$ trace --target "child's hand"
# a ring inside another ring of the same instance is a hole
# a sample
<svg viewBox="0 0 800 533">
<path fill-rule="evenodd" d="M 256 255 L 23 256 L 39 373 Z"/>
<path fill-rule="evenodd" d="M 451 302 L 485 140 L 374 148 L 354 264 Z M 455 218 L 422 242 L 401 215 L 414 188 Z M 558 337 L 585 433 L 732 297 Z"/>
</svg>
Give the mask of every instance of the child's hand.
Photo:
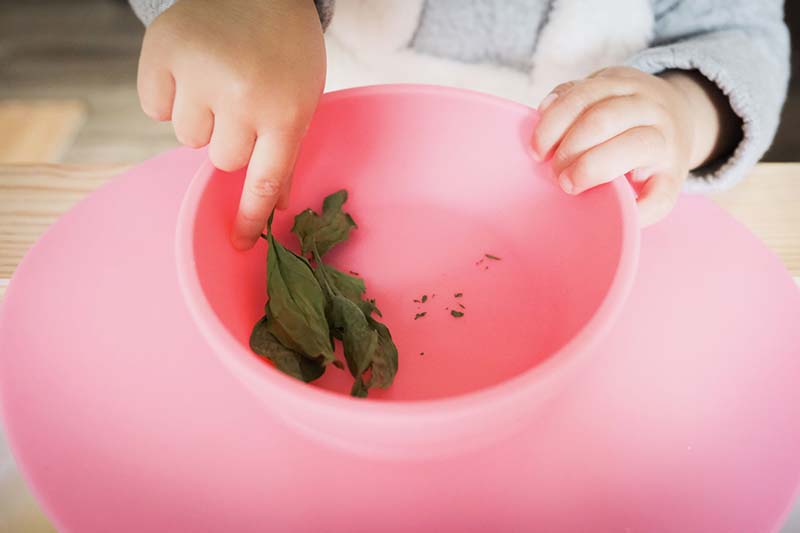
<svg viewBox="0 0 800 533">
<path fill-rule="evenodd" d="M 721 118 L 728 104 L 718 102 L 717 96 L 700 75 L 675 71 L 656 77 L 631 68 L 616 67 L 603 70 L 584 80 L 560 84 L 540 105 L 541 118 L 532 139 L 533 152 L 542 160 L 552 157 L 552 165 L 561 186 L 567 193 L 576 194 L 627 173 L 635 181 L 645 181 L 639 192 L 640 219 L 644 226 L 664 217 L 672 208 L 690 169 L 700 166 L 721 150 L 727 141 L 721 134 Z"/>
<path fill-rule="evenodd" d="M 231 0 L 224 2 L 209 0 L 180 0 L 156 19 L 146 31 L 139 64 L 138 89 L 143 111 L 156 120 L 172 120 L 177 138 L 185 146 L 200 147 L 210 143 L 209 156 L 214 165 L 226 171 L 234 171 L 249 164 L 242 196 L 234 226 L 233 241 L 238 248 L 250 248 L 263 230 L 268 216 L 275 205 L 282 207 L 287 203 L 291 175 L 298 148 L 324 86 L 325 70 L 325 52 L 320 22 L 313 0 Z"/>
</svg>

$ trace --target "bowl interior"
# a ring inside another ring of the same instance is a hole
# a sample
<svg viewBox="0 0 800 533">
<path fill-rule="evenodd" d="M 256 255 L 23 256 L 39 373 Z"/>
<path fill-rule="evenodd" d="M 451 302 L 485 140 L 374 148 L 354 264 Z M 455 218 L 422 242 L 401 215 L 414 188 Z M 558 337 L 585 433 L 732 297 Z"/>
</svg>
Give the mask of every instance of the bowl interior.
<svg viewBox="0 0 800 533">
<path fill-rule="evenodd" d="M 575 197 L 566 195 L 556 186 L 547 166 L 538 164 L 529 156 L 528 141 L 536 119 L 534 110 L 471 93 L 410 89 L 334 94 L 323 99 L 306 138 L 295 170 L 290 207 L 275 215 L 274 232 L 281 241 L 297 251 L 296 240 L 289 230 L 294 215 L 309 206 L 319 211 L 323 197 L 343 187 L 351 193 L 346 207 L 359 225 L 348 242 L 329 254 L 328 261 L 343 270 L 357 272 L 366 282 L 369 297 L 375 297 L 400 351 L 399 370 L 393 387 L 369 394 L 371 398 L 400 401 L 431 399 L 464 394 L 493 386 L 538 366 L 576 337 L 597 312 L 615 281 L 623 247 L 623 211 L 620 190 L 609 184 Z M 245 173 L 209 170 L 194 216 L 193 235 L 194 268 L 208 304 L 240 348 L 249 352 L 248 339 L 253 324 L 261 317 L 266 297 L 266 246 L 263 240 L 250 252 L 235 252 L 228 240 Z M 347 372 L 331 368 L 314 386 L 347 394 L 352 381 Z M 451 309 L 465 313 L 461 318 L 452 317 Z M 265 372 L 278 372 L 264 362 Z"/>
</svg>

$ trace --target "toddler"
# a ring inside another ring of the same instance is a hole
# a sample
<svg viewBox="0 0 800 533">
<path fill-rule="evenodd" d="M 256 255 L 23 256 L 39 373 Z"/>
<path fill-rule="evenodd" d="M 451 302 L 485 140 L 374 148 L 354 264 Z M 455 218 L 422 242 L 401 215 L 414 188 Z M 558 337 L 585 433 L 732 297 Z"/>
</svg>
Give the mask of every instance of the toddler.
<svg viewBox="0 0 800 533">
<path fill-rule="evenodd" d="M 550 161 L 564 192 L 574 195 L 624 174 L 637 184 L 642 224 L 655 222 L 669 213 L 681 190 L 706 191 L 732 186 L 760 159 L 774 137 L 788 82 L 789 39 L 781 0 L 210 0 L 130 0 L 134 10 L 147 26 L 138 71 L 138 90 L 143 110 L 155 120 L 172 120 L 178 141 L 193 148 L 209 145 L 209 158 L 218 168 L 231 171 L 247 166 L 246 179 L 232 235 L 234 245 L 243 250 L 254 245 L 272 208 L 286 206 L 297 151 L 323 89 L 386 82 L 421 82 L 473 88 L 530 104 L 539 101 L 541 119 L 530 142 L 534 158 Z"/>
</svg>

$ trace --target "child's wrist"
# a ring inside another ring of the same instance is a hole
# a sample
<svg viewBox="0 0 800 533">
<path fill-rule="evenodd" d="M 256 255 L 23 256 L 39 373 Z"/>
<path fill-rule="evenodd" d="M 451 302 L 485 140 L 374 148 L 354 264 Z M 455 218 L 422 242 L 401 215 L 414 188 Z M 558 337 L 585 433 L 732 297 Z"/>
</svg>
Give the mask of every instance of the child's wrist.
<svg viewBox="0 0 800 533">
<path fill-rule="evenodd" d="M 658 76 L 663 79 L 681 96 L 681 100 L 686 103 L 686 109 L 684 113 L 684 126 L 689 130 L 686 134 L 690 141 L 689 165 L 691 169 L 701 166 L 711 157 L 713 151 L 714 139 L 716 135 L 714 126 L 715 120 L 709 115 L 707 106 L 703 105 L 698 94 L 699 89 L 697 83 L 689 72 L 676 70 L 666 72 Z"/>
<path fill-rule="evenodd" d="M 741 133 L 739 123 L 726 98 L 715 84 L 697 71 L 673 70 L 664 73 L 659 76 L 670 84 L 673 88 L 684 96 L 688 106 L 688 119 L 692 142 L 690 160 L 690 168 L 694 170 L 731 152 L 737 143 Z"/>
</svg>

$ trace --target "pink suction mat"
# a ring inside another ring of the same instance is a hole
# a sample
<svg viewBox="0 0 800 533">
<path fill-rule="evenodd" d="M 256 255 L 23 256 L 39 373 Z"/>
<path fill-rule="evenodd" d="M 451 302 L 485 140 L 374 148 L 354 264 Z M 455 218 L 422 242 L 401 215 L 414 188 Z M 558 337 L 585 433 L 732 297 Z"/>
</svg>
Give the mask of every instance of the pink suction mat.
<svg viewBox="0 0 800 533">
<path fill-rule="evenodd" d="M 175 266 L 175 225 L 193 171 L 203 163 L 204 153 L 178 149 L 141 165 L 92 195 L 47 232 L 18 268 L 0 313 L 0 398 L 10 443 L 28 481 L 57 526 L 66 531 L 375 531 L 449 530 L 648 531 L 770 531 L 777 528 L 792 499 L 800 477 L 800 295 L 781 263 L 748 232 L 704 198 L 684 198 L 667 221 L 643 232 L 638 272 L 629 295 L 610 331 L 590 350 L 561 392 L 538 406 L 540 415 L 513 436 L 473 451 L 416 460 L 370 458 L 313 440 L 279 418 L 237 378 L 198 332 L 179 288 Z"/>
</svg>

